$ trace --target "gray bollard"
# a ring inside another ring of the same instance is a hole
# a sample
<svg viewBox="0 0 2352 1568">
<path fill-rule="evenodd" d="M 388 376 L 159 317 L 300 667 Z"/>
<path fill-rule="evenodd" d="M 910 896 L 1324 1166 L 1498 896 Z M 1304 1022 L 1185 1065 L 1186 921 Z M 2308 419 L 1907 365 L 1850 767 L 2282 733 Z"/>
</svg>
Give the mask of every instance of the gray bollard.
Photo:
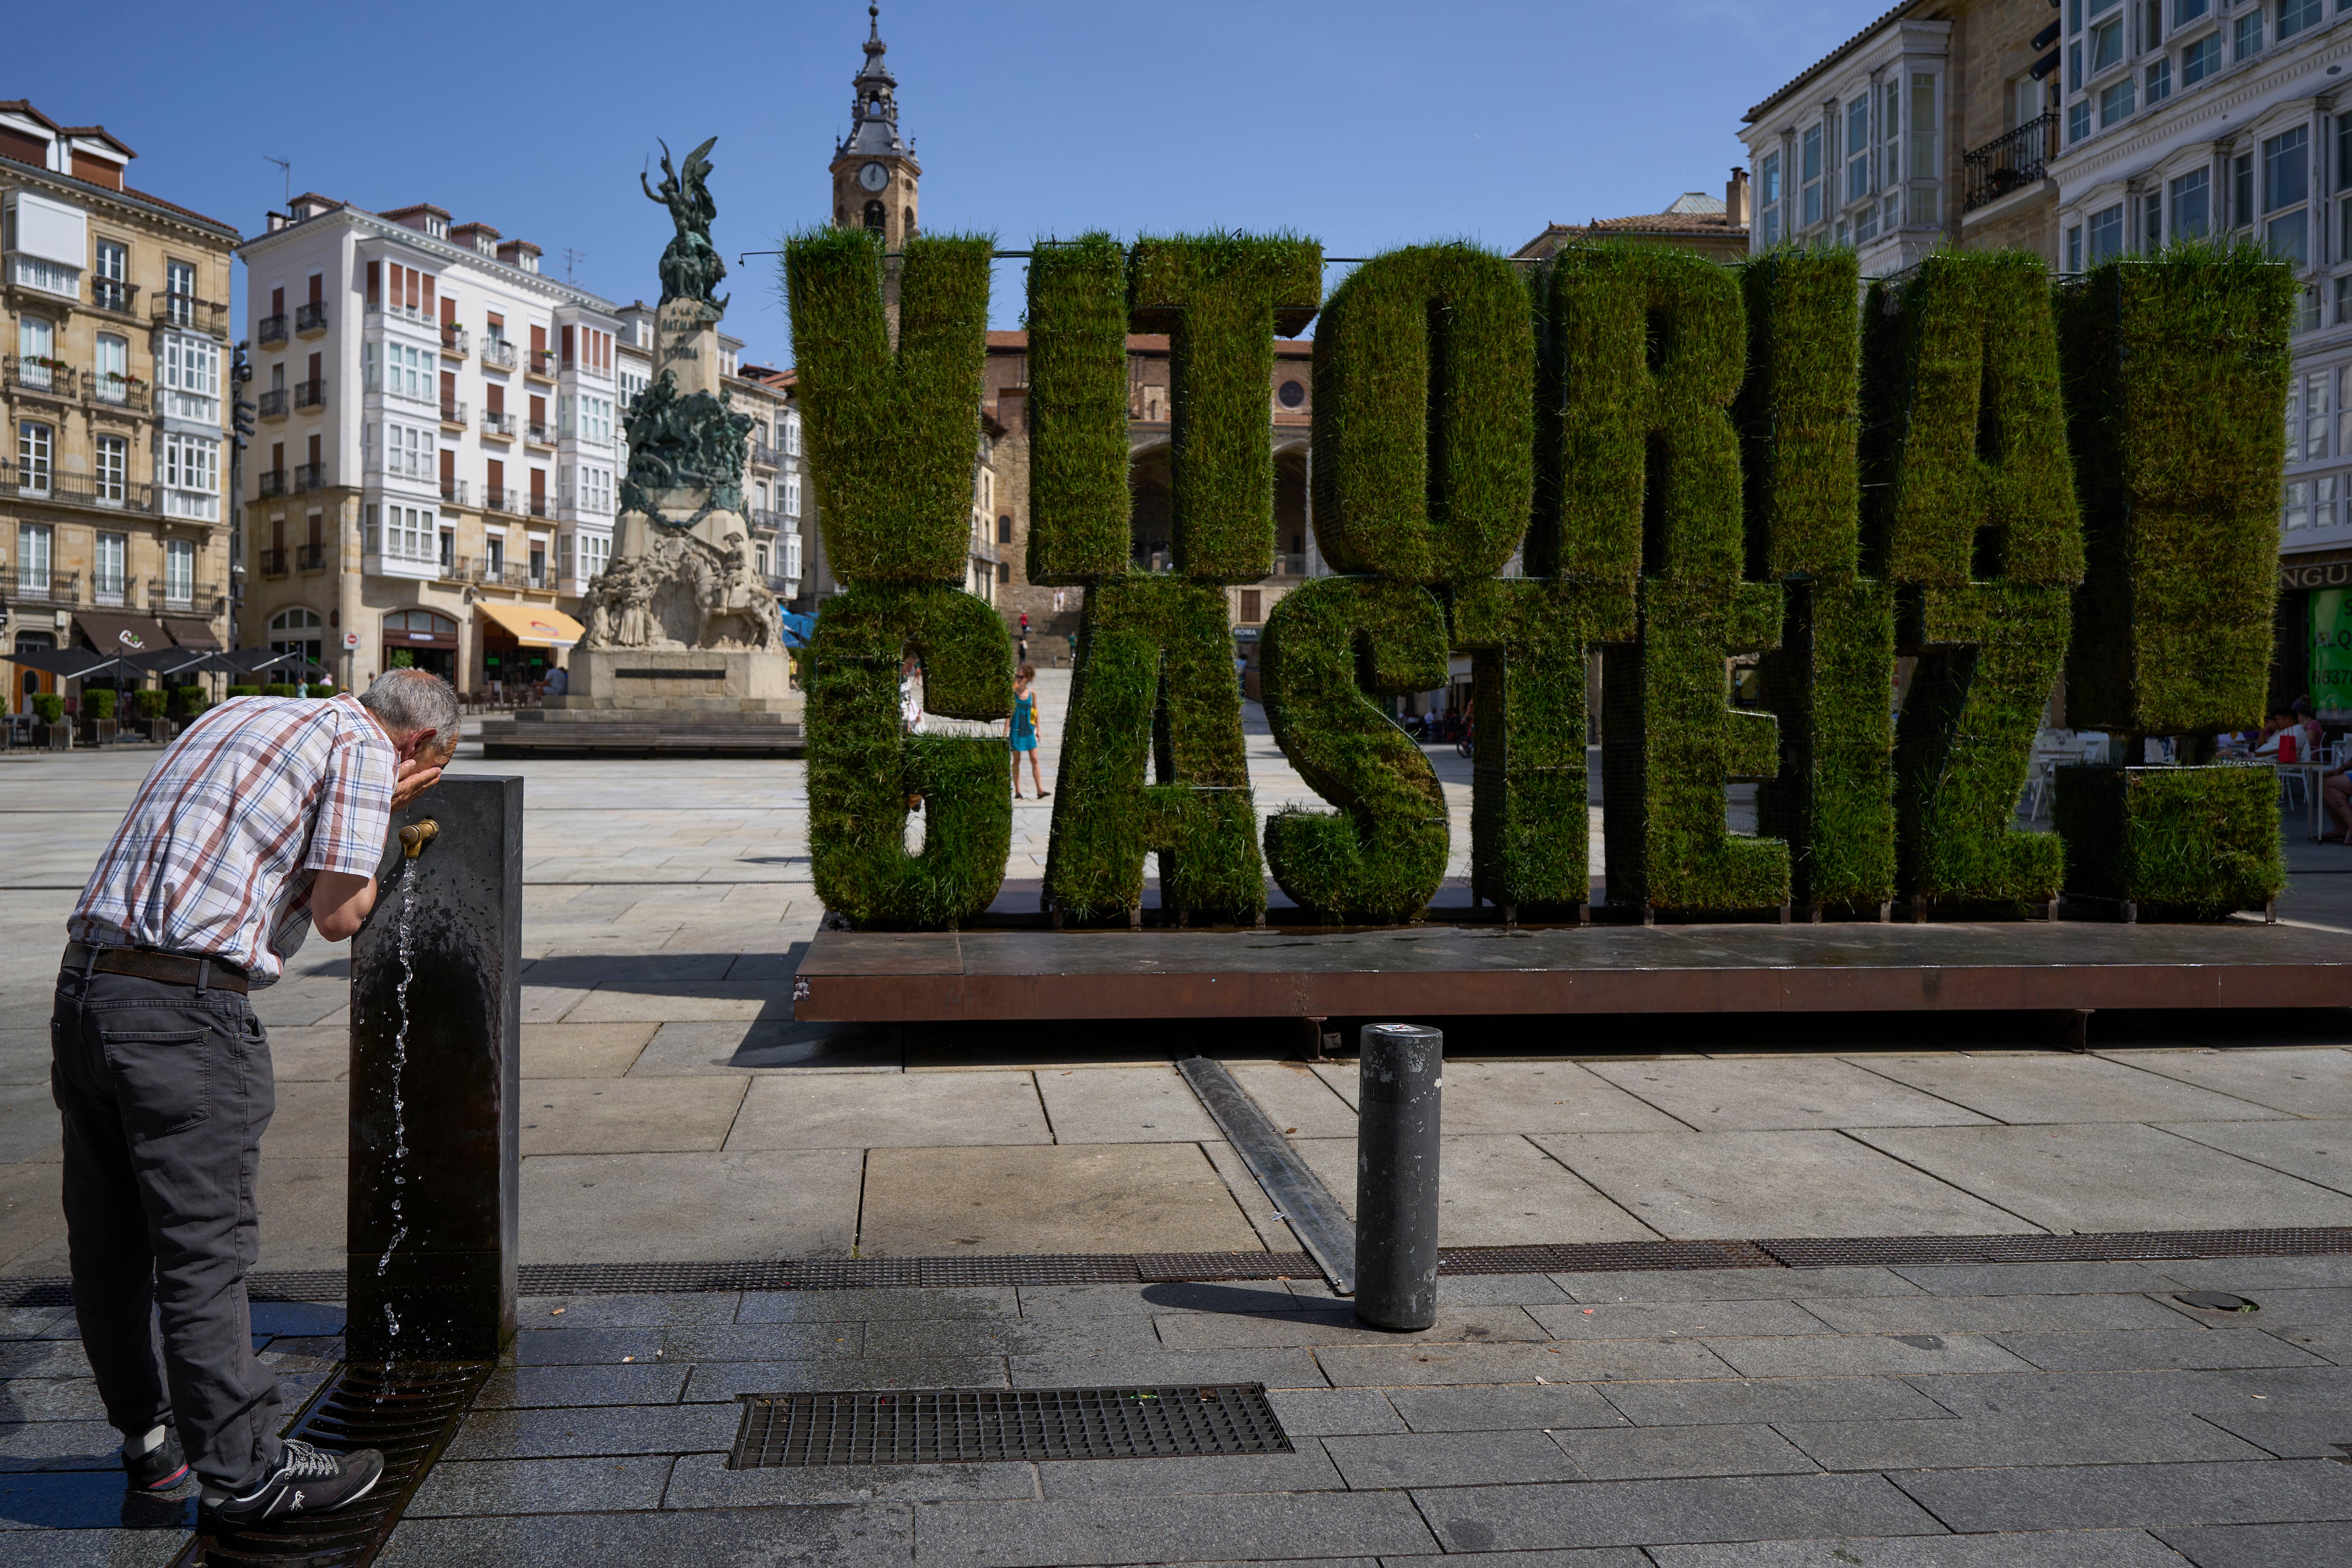
<svg viewBox="0 0 2352 1568">
<path fill-rule="evenodd" d="M 394 817 L 394 840 L 373 913 L 352 944 L 350 1159 L 348 1179 L 349 1356 L 354 1361 L 491 1360 L 515 1333 L 519 1182 L 520 997 L 523 779 L 518 776 L 449 775 Z"/>
<path fill-rule="evenodd" d="M 1424 1330 L 1433 1324 L 1436 1311 L 1443 1034 L 1437 1030 L 1406 1024 L 1364 1025 L 1360 1033 L 1359 1169 L 1356 1228 L 1356 1317 L 1370 1327 L 1399 1331 Z"/>
</svg>

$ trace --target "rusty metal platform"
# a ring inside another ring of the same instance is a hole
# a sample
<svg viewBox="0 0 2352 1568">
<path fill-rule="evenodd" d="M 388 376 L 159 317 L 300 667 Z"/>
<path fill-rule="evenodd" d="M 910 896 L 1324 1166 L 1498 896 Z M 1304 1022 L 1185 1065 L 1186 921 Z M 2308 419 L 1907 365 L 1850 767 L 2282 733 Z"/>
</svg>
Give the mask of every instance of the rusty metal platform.
<svg viewBox="0 0 2352 1568">
<path fill-rule="evenodd" d="M 1093 930 L 983 929 L 933 934 L 821 930 L 807 947 L 794 983 L 794 1017 L 804 1021 L 905 1022 L 950 1020 L 1603 1014 L 1673 1014 L 2336 1008 L 2352 1005 L 2352 942 L 2336 932 L 2285 925 L 2128 925 L 2071 921 L 2000 924 L 1709 925 L 1526 928 L 1440 925 L 1334 930 Z"/>
</svg>

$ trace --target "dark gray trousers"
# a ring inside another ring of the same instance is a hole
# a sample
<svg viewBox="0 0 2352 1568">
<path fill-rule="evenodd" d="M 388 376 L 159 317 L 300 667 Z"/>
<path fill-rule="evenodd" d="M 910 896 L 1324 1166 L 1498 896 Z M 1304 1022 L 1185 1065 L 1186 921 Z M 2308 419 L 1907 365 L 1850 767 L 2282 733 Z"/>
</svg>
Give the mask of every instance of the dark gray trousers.
<svg viewBox="0 0 2352 1568">
<path fill-rule="evenodd" d="M 278 1462 L 281 1417 L 276 1378 L 253 1354 L 245 1275 L 257 1259 L 257 1179 L 259 1141 L 274 1110 L 274 1084 L 266 1036 L 242 994 L 74 968 L 59 972 L 52 1026 L 54 1097 L 63 1118 L 63 1194 L 77 1319 L 110 1425 L 133 1436 L 172 1418 L 194 1471 L 211 1488 L 242 1494 Z"/>
</svg>

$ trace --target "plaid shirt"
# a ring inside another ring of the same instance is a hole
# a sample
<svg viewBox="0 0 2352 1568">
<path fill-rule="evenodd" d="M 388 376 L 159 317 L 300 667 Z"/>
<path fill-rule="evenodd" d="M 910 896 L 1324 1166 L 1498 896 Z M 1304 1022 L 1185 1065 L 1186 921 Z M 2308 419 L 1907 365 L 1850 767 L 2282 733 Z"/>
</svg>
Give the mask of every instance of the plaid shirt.
<svg viewBox="0 0 2352 1568">
<path fill-rule="evenodd" d="M 385 851 L 397 760 L 394 747 L 353 697 L 344 695 L 325 700 L 249 697 L 232 700 L 206 712 L 174 742 L 154 767 L 96 868 L 67 926 L 71 938 L 91 944 L 145 948 L 226 960 L 245 969 L 255 987 L 274 982 L 309 932 L 312 887 L 321 870 L 373 876 Z"/>
</svg>

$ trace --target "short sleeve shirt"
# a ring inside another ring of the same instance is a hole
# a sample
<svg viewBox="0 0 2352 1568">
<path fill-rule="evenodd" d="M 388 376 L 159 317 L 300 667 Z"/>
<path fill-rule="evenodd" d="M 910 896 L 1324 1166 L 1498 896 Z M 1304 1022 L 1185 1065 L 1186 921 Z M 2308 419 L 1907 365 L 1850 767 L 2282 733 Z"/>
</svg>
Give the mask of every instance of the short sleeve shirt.
<svg viewBox="0 0 2352 1568">
<path fill-rule="evenodd" d="M 373 876 L 385 853 L 397 760 L 394 747 L 352 695 L 327 699 L 244 697 L 206 711 L 159 758 L 92 874 L 67 926 L 75 940 L 213 957 L 242 967 L 257 987 L 275 981 L 309 933 L 315 878 L 322 871 Z"/>
</svg>

